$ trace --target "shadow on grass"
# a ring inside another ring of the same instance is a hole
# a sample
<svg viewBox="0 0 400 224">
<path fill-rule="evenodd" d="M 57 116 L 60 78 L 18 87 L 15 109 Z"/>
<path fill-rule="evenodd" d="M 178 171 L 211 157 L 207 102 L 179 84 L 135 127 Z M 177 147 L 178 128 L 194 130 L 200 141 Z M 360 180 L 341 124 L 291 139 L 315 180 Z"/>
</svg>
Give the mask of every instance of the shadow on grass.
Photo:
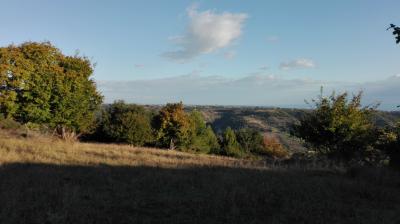
<svg viewBox="0 0 400 224">
<path fill-rule="evenodd" d="M 285 170 L 273 171 L 218 167 L 204 168 L 188 168 L 172 169 L 147 167 L 81 166 L 64 166 L 37 164 L 11 164 L 0 166 L 0 223 L 152 223 L 398 223 L 400 211 L 400 191 L 398 185 L 386 185 L 344 175 L 326 172 Z"/>
</svg>

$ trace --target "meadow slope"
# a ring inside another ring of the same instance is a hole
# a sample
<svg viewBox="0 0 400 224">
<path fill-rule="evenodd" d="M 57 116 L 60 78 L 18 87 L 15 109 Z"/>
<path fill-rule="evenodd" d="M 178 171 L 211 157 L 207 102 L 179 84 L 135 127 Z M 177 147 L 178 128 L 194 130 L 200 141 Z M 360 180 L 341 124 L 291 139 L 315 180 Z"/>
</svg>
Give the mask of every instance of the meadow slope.
<svg viewBox="0 0 400 224">
<path fill-rule="evenodd" d="M 361 170 L 341 171 L 329 169 L 310 169 L 269 167 L 258 161 L 241 160 L 223 157 L 191 154 L 173 151 L 116 145 L 80 143 L 70 143 L 44 137 L 19 137 L 0 131 L 0 223 L 244 223 L 400 223 L 400 179 L 398 174 L 385 170 Z"/>
</svg>

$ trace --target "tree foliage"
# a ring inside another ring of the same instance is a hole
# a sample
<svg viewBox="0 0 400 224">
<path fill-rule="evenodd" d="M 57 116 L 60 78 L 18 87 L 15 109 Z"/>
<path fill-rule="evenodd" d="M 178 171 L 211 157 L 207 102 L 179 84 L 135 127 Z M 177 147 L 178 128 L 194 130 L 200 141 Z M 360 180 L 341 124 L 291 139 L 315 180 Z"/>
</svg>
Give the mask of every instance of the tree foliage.
<svg viewBox="0 0 400 224">
<path fill-rule="evenodd" d="M 239 144 L 237 141 L 236 135 L 234 131 L 229 127 L 227 128 L 226 128 L 223 134 L 222 139 L 221 150 L 220 154 L 230 156 L 239 157 L 243 156 L 244 153 L 242 152 Z"/>
<path fill-rule="evenodd" d="M 130 104 L 126 104 L 122 101 L 116 101 L 110 106 L 103 110 L 99 129 L 100 131 L 99 135 L 106 139 L 114 142 L 118 142 L 127 143 L 137 146 L 142 146 L 151 143 L 153 140 L 153 134 L 151 126 L 151 116 L 150 112 L 143 107 L 138 105 Z"/>
<path fill-rule="evenodd" d="M 193 110 L 189 115 L 189 117 L 191 125 L 191 134 L 189 146 L 190 149 L 198 152 L 209 153 L 213 152 L 219 149 L 219 145 L 218 140 L 214 132 L 211 127 L 212 126 L 207 125 L 202 114 L 198 111 L 197 110 Z"/>
<path fill-rule="evenodd" d="M 185 113 L 182 101 L 181 103 L 170 103 L 163 107 L 155 118 L 154 122 L 154 126 L 157 131 L 156 138 L 159 146 L 173 149 L 176 147 L 180 149 L 185 149 L 190 144 L 191 130 L 191 125 L 189 116 Z"/>
<path fill-rule="evenodd" d="M 312 100 L 315 104 L 315 109 L 309 113 L 300 120 L 300 124 L 295 126 L 295 134 L 303 139 L 321 153 L 340 159 L 349 160 L 360 156 L 364 156 L 374 143 L 375 139 L 375 129 L 371 120 L 371 116 L 376 107 L 361 107 L 361 92 L 353 96 L 349 101 L 347 92 L 337 95 L 334 93 L 329 97 L 324 97 L 321 90 L 321 94 L 317 100 Z"/>
<path fill-rule="evenodd" d="M 259 154 L 257 153 L 262 152 L 264 147 L 263 142 L 263 137 L 261 133 L 254 129 L 244 128 L 242 128 L 236 132 L 236 137 L 242 151 L 246 153 L 254 153 Z"/>
<path fill-rule="evenodd" d="M 93 72 L 93 66 L 87 58 L 78 56 L 65 56 L 55 47 L 48 42 L 43 43 L 27 42 L 17 46 L 12 45 L 0 48 L 0 113 L 7 117 L 13 118 L 20 122 L 24 123 L 29 122 L 43 124 L 47 124 L 51 127 L 61 130 L 69 129 L 71 131 L 82 133 L 90 131 L 93 127 L 94 117 L 95 112 L 102 101 L 102 96 L 97 92 L 95 83 L 90 77 Z"/>
<path fill-rule="evenodd" d="M 387 154 L 389 158 L 389 165 L 392 167 L 399 169 L 400 167 L 400 122 L 399 122 L 396 127 L 387 127 L 383 129 L 379 129 L 378 140 L 376 146 L 378 148 Z"/>
<path fill-rule="evenodd" d="M 393 30 L 392 34 L 394 35 L 396 40 L 396 44 L 399 44 L 400 42 L 400 27 L 397 26 L 393 24 L 390 24 L 389 28 L 386 30 L 391 30 L 389 29 Z"/>
</svg>

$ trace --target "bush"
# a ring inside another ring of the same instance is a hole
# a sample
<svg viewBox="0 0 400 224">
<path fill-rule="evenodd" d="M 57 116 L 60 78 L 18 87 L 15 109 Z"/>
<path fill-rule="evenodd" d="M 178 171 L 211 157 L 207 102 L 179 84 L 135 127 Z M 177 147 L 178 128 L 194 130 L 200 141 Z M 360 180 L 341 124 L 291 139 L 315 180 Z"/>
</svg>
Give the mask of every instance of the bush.
<svg viewBox="0 0 400 224">
<path fill-rule="evenodd" d="M 236 157 L 242 157 L 246 154 L 241 150 L 239 143 L 237 141 L 235 132 L 229 127 L 224 131 L 222 138 L 222 146 L 220 151 L 219 154 L 224 155 Z"/>
<path fill-rule="evenodd" d="M 361 107 L 361 92 L 357 95 L 353 96 L 351 100 L 348 100 L 348 93 L 343 93 L 336 96 L 334 92 L 330 97 L 323 97 L 321 90 L 321 94 L 317 100 L 313 100 L 316 109 L 305 115 L 301 120 L 299 124 L 294 127 L 294 131 L 295 135 L 303 139 L 320 153 L 336 159 L 348 161 L 352 159 L 362 159 L 375 143 L 376 139 L 376 135 L 375 128 L 371 120 L 371 116 L 377 106 L 369 107 Z"/>
<path fill-rule="evenodd" d="M 191 133 L 190 142 L 188 146 L 189 149 L 197 152 L 210 153 L 215 151 L 219 149 L 219 145 L 218 140 L 214 132 L 211 127 L 212 126 L 207 126 L 203 116 L 199 111 L 195 110 L 190 113 L 189 117 L 191 125 Z"/>
<path fill-rule="evenodd" d="M 99 132 L 97 135 L 101 136 L 106 140 L 114 142 L 128 143 L 137 146 L 142 146 L 150 143 L 153 141 L 153 137 L 151 125 L 151 115 L 144 107 L 132 104 L 126 104 L 122 101 L 118 101 L 103 110 L 100 123 Z"/>
<path fill-rule="evenodd" d="M 265 135 L 263 139 L 263 146 L 264 146 L 261 151 L 257 152 L 260 154 L 269 156 L 275 158 L 288 158 L 289 154 L 287 150 L 285 148 L 279 141 L 276 137 L 272 136 L 269 136 Z"/>
<path fill-rule="evenodd" d="M 391 167 L 399 169 L 400 167 L 400 123 L 398 123 L 398 125 L 394 128 L 390 128 L 380 129 L 379 131 L 379 135 L 376 147 L 378 148 L 387 154 L 389 158 L 389 164 Z"/>
<path fill-rule="evenodd" d="M 247 128 L 242 128 L 236 132 L 236 137 L 242 151 L 246 153 L 255 153 L 257 154 L 262 151 L 264 147 L 263 144 L 263 137 L 261 133 L 256 130 Z"/>
</svg>

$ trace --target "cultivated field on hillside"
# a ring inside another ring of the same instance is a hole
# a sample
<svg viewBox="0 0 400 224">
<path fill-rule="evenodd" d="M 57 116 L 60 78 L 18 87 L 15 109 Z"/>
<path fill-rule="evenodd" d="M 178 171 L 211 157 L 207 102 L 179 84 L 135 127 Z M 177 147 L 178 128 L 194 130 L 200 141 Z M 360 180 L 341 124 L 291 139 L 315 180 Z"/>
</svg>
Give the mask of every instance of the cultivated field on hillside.
<svg viewBox="0 0 400 224">
<path fill-rule="evenodd" d="M 172 151 L 116 145 L 77 143 L 70 143 L 44 137 L 26 138 L 7 133 L 0 132 L 0 200 L 3 204 L 0 208 L 0 223 L 396 223 L 400 222 L 400 179 L 398 175 L 387 170 L 352 169 L 348 170 L 317 168 L 312 169 L 269 167 L 258 161 L 239 160 L 224 157 L 190 154 Z"/>
</svg>

